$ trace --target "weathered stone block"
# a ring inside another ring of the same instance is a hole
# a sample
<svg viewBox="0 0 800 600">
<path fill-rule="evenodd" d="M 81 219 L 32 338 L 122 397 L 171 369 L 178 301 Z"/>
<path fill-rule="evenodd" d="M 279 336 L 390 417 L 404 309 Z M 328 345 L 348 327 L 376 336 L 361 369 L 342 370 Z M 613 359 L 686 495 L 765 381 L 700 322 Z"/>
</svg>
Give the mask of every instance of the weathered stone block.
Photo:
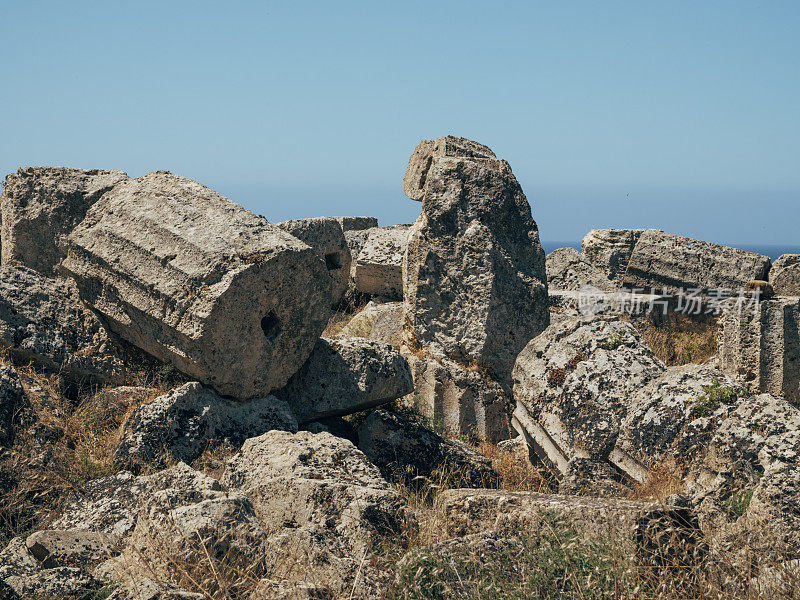
<svg viewBox="0 0 800 600">
<path fill-rule="evenodd" d="M 772 265 L 769 276 L 775 294 L 779 296 L 800 296 L 800 254 L 784 254 L 777 259 Z"/>
<path fill-rule="evenodd" d="M 376 228 L 368 230 L 366 239 L 355 261 L 355 287 L 359 292 L 391 299 L 401 299 L 403 291 L 403 278 L 402 271 L 403 257 L 406 251 L 410 225 L 395 225 L 383 228 Z"/>
<path fill-rule="evenodd" d="M 283 385 L 308 357 L 330 314 L 330 277 L 313 249 L 277 227 L 194 181 L 160 170 L 116 187 L 91 208 L 83 222 L 71 233 L 63 269 L 75 279 L 83 299 L 106 317 L 110 326 L 124 338 L 190 376 L 216 388 L 221 394 L 241 398 L 262 396 Z"/>
<path fill-rule="evenodd" d="M 73 281 L 65 279 L 51 279 L 23 266 L 0 266 L 0 346 L 8 349 L 14 357 L 21 361 L 31 361 L 38 366 L 77 379 L 87 378 L 97 381 L 121 381 L 126 375 L 125 357 L 127 353 L 115 339 L 111 338 L 99 318 L 84 306 Z"/>
<path fill-rule="evenodd" d="M 404 264 L 404 296 L 407 328 L 411 343 L 419 345 L 432 355 L 465 364 L 476 364 L 502 382 L 510 381 L 510 372 L 517 355 L 529 340 L 545 329 L 549 321 L 544 253 L 528 202 L 508 163 L 497 159 L 487 148 L 469 140 L 449 137 L 421 144 L 412 156 L 407 176 L 421 183 L 422 213 L 412 228 Z M 430 156 L 430 164 L 423 177 L 417 177 L 414 166 L 418 155 Z M 428 146 L 445 150 L 430 151 Z"/>
<path fill-rule="evenodd" d="M 733 299 L 725 301 L 719 323 L 717 364 L 721 370 L 754 392 L 764 392 L 783 397 L 791 403 L 800 404 L 800 299 L 795 297 L 764 300 L 759 302 L 751 299 Z"/>
<path fill-rule="evenodd" d="M 705 292 L 716 290 L 729 290 L 735 293 L 744 288 L 748 282 L 755 280 L 766 280 L 771 260 L 765 256 L 729 247 L 670 234 L 657 230 L 646 230 L 641 234 L 633 252 L 622 280 L 622 285 L 628 288 L 641 288 L 647 290 L 666 290 L 674 295 L 681 290 L 698 289 Z"/>
<path fill-rule="evenodd" d="M 300 423 L 306 423 L 322 417 L 350 414 L 389 402 L 407 394 L 413 389 L 413 381 L 407 360 L 387 344 L 359 338 L 340 338 L 329 340 L 320 338 L 309 358 L 284 388 L 274 394 L 288 403 Z"/>
<path fill-rule="evenodd" d="M 344 232 L 368 229 L 378 227 L 378 219 L 374 217 L 362 216 L 346 216 L 344 217 L 334 217 L 340 225 Z"/>
<path fill-rule="evenodd" d="M 646 229 L 595 229 L 588 232 L 582 242 L 582 253 L 585 260 L 599 269 L 611 280 L 619 281 L 626 272 L 629 260 L 640 237 Z"/>
<path fill-rule="evenodd" d="M 546 267 L 548 282 L 548 291 L 551 295 L 553 291 L 579 291 L 584 288 L 591 287 L 601 291 L 613 292 L 616 288 L 613 282 L 601 271 L 585 260 L 581 254 L 573 248 L 568 247 L 557 249 L 546 256 Z"/>
<path fill-rule="evenodd" d="M 16 264 L 26 266 L 46 275 L 53 275 L 53 269 L 66 254 L 62 246 L 64 240 L 84 217 L 88 209 L 105 193 L 129 177 L 123 172 L 92 169 L 82 169 L 59 167 L 30 167 L 6 176 L 4 189 L 0 195 L 0 209 L 2 213 L 2 265 Z"/>
<path fill-rule="evenodd" d="M 312 247 L 323 261 L 332 280 L 332 305 L 338 304 L 347 289 L 349 280 L 352 260 L 349 248 L 340 223 L 338 219 L 333 217 L 320 217 L 285 221 L 276 225 L 282 229 Z"/>
</svg>

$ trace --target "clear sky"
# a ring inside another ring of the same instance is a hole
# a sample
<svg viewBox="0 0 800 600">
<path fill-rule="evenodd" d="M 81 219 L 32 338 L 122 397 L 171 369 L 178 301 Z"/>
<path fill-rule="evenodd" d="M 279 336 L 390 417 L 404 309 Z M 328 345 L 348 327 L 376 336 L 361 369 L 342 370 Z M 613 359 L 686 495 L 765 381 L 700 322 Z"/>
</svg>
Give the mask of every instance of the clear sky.
<svg viewBox="0 0 800 600">
<path fill-rule="evenodd" d="M 208 2 L 204 1 L 64 2 L 27 0 L 0 3 L 0 172 L 13 172 L 18 166 L 47 164 L 122 169 L 135 176 L 163 168 L 193 178 L 274 221 L 303 216 L 370 214 L 385 224 L 414 221 L 421 206 L 402 195 L 402 179 L 409 155 L 419 140 L 453 133 L 486 143 L 509 162 L 527 194 L 544 240 L 578 240 L 592 227 L 649 226 L 722 243 L 800 245 L 800 2 L 775 0 L 491 2 L 450 1 L 422 2 Z"/>
</svg>

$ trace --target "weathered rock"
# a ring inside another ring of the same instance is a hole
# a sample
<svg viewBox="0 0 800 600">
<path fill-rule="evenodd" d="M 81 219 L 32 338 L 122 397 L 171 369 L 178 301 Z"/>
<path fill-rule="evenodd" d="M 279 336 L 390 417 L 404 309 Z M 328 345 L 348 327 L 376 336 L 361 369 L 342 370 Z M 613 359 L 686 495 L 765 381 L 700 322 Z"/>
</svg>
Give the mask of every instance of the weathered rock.
<svg viewBox="0 0 800 600">
<path fill-rule="evenodd" d="M 375 547 L 387 535 L 396 535 L 415 524 L 404 501 L 381 476 L 377 468 L 349 442 L 324 433 L 300 432 L 296 434 L 274 431 L 246 441 L 241 452 L 230 460 L 222 481 L 229 488 L 241 491 L 252 501 L 258 517 L 266 530 L 282 532 L 269 540 L 273 551 L 277 553 L 273 578 L 322 585 L 334 583 L 342 588 L 339 596 L 354 593 L 356 597 L 375 595 L 381 578 L 370 560 Z"/>
<path fill-rule="evenodd" d="M 26 400 L 22 384 L 16 371 L 13 367 L 6 365 L 0 365 L 0 449 L 4 446 L 10 447 L 14 437 L 14 426 L 19 419 L 19 412 L 26 406 Z"/>
<path fill-rule="evenodd" d="M 360 216 L 347 216 L 343 217 L 334 217 L 341 227 L 344 232 L 369 229 L 371 228 L 378 227 L 378 219 L 374 217 Z"/>
<path fill-rule="evenodd" d="M 388 344 L 398 349 L 402 347 L 403 311 L 403 306 L 402 302 L 379 303 L 371 301 L 350 320 L 335 337 L 340 338 L 359 337 Z"/>
<path fill-rule="evenodd" d="M 354 279 L 356 289 L 361 293 L 378 296 L 390 299 L 402 299 L 403 287 L 403 257 L 406 251 L 410 225 L 394 225 L 387 227 L 370 229 L 355 261 L 355 272 Z"/>
<path fill-rule="evenodd" d="M 10 587 L 23 599 L 46 599 L 57 598 L 61 600 L 84 600 L 98 590 L 104 587 L 104 583 L 83 570 L 76 568 L 59 567 L 51 569 L 44 569 L 34 574 L 10 577 L 4 581 Z"/>
<path fill-rule="evenodd" d="M 131 534 L 137 522 L 140 509 L 154 492 L 164 489 L 177 503 L 185 503 L 203 493 L 222 491 L 219 482 L 192 469 L 182 462 L 173 467 L 150 475 L 135 477 L 131 472 L 120 472 L 113 476 L 94 480 L 86 484 L 79 494 L 73 494 L 62 514 L 50 527 L 61 530 L 79 530 L 105 533 L 121 541 Z"/>
<path fill-rule="evenodd" d="M 546 266 L 548 282 L 548 290 L 551 294 L 554 290 L 571 291 L 578 291 L 588 286 L 604 291 L 613 292 L 616 288 L 613 282 L 601 271 L 585 260 L 579 252 L 572 247 L 559 248 L 546 256 Z"/>
<path fill-rule="evenodd" d="M 620 482 L 620 478 L 611 464 L 605 460 L 592 458 L 574 457 L 568 463 L 567 470 L 558 487 L 558 494 L 576 496 L 593 496 L 609 498 L 625 498 L 630 490 Z"/>
<path fill-rule="evenodd" d="M 386 410 L 376 410 L 365 419 L 358 430 L 359 448 L 387 479 L 399 482 L 410 482 L 419 476 L 431 481 L 436 485 L 451 487 L 491 487 L 496 485 L 497 477 L 490 460 L 474 449 L 461 442 L 446 439 L 419 425 Z"/>
<path fill-rule="evenodd" d="M 707 365 L 686 365 L 668 368 L 665 372 L 634 392 L 628 404 L 627 413 L 622 419 L 616 445 L 610 456 L 611 462 L 633 479 L 640 482 L 644 481 L 648 473 L 668 457 L 675 457 L 679 463 L 689 464 L 701 453 L 710 439 L 717 425 L 735 409 L 743 395 L 743 389 L 719 371 Z"/>
<path fill-rule="evenodd" d="M 347 289 L 350 275 L 352 258 L 343 231 L 340 221 L 334 217 L 320 217 L 285 221 L 276 225 L 282 229 L 312 247 L 323 261 L 332 280 L 332 305 L 338 304 Z"/>
<path fill-rule="evenodd" d="M 98 532 L 78 530 L 45 530 L 32 533 L 26 540 L 26 545 L 30 554 L 38 561 L 42 568 L 49 569 L 60 567 L 71 567 L 85 569 L 89 569 L 106 559 L 112 554 L 117 540 L 112 536 Z"/>
<path fill-rule="evenodd" d="M 15 576 L 22 576 L 35 573 L 40 569 L 39 564 L 28 551 L 25 538 L 21 535 L 12 539 L 4 549 L 0 553 L 0 581 L 6 580 L 7 578 Z"/>
<path fill-rule="evenodd" d="M 386 403 L 405 395 L 413 390 L 413 382 L 407 361 L 389 345 L 360 338 L 352 338 L 328 340 L 320 338 L 307 362 L 276 395 L 287 402 L 301 424 L 322 417 L 349 414 Z"/>
<path fill-rule="evenodd" d="M 89 210 L 85 219 L 69 236 L 67 257 L 61 267 L 76 279 L 82 298 L 106 317 L 110 326 L 124 338 L 186 374 L 216 388 L 221 394 L 242 398 L 258 397 L 282 386 L 306 359 L 329 317 L 331 280 L 314 250 L 287 233 L 200 184 L 166 172 L 155 172 L 115 187 Z"/>
<path fill-rule="evenodd" d="M 487 155 L 486 148 L 468 140 L 448 137 L 430 142 L 424 142 L 414 151 L 407 176 L 424 186 L 422 213 L 412 228 L 404 261 L 404 290 L 405 318 L 411 345 L 417 345 L 438 358 L 447 358 L 464 365 L 475 364 L 502 382 L 508 381 L 515 358 L 528 341 L 545 329 L 549 321 L 544 251 L 527 200 L 508 163 Z M 413 164 L 430 154 L 430 165 L 423 178 L 416 176 Z"/>
<path fill-rule="evenodd" d="M 779 296 L 800 296 L 800 254 L 784 254 L 777 259 L 772 265 L 769 273 L 770 283 L 772 284 L 775 294 Z"/>
<path fill-rule="evenodd" d="M 439 497 L 447 534 L 457 536 L 490 531 L 512 536 L 523 530 L 536 531 L 542 524 L 542 516 L 553 515 L 564 517 L 590 539 L 612 540 L 622 544 L 624 550 L 636 552 L 642 561 L 648 563 L 654 561 L 650 551 L 665 536 L 677 536 L 685 550 L 691 550 L 700 539 L 696 517 L 689 509 L 617 499 L 542 494 L 531 492 L 512 492 L 497 490 L 462 490 L 445 490 Z"/>
<path fill-rule="evenodd" d="M 622 421 L 626 417 L 631 395 L 665 371 L 665 367 L 645 344 L 631 324 L 614 317 L 576 317 L 566 319 L 549 327 L 544 333 L 531 341 L 519 355 L 514 371 L 515 422 L 534 450 L 544 462 L 552 465 L 563 475 L 569 474 L 569 461 L 575 458 L 607 460 L 615 445 Z"/>
<path fill-rule="evenodd" d="M 404 179 L 404 192 L 411 200 L 423 201 L 429 171 L 435 159 L 442 157 L 454 157 L 488 159 L 496 159 L 496 155 L 488 147 L 465 138 L 448 136 L 432 140 L 422 140 L 417 146 L 411 155 Z"/>
<path fill-rule="evenodd" d="M 105 193 L 128 178 L 124 172 L 93 169 L 82 169 L 59 167 L 30 167 L 6 176 L 4 189 L 0 195 L 0 209 L 2 213 L 2 265 L 16 264 L 26 266 L 45 275 L 52 275 L 53 269 L 65 255 L 62 245 L 64 240 L 84 217 L 88 209 Z"/>
<path fill-rule="evenodd" d="M 200 456 L 204 449 L 213 442 L 239 446 L 249 437 L 254 437 L 273 429 L 297 432 L 297 423 L 286 402 L 272 396 L 240 402 L 221 398 L 211 390 L 197 383 L 188 383 L 137 408 L 125 425 L 123 436 L 114 454 L 115 463 L 122 467 L 132 465 L 163 466 L 172 461 L 191 462 Z"/>
<path fill-rule="evenodd" d="M 645 229 L 595 229 L 586 234 L 582 242 L 582 254 L 585 260 L 599 269 L 611 280 L 619 282 L 625 274 L 628 264 L 637 242 Z"/>
<path fill-rule="evenodd" d="M 510 392 L 479 369 L 468 369 L 452 361 L 444 359 L 439 360 L 423 355 L 407 354 L 414 381 L 414 390 L 410 400 L 417 410 L 433 423 L 439 425 L 452 436 L 464 436 L 471 439 L 488 441 L 494 443 L 508 438 L 510 433 L 509 416 L 513 405 Z"/>
<path fill-rule="evenodd" d="M 86 378 L 102 381 L 118 381 L 124 379 L 126 371 L 125 360 L 126 352 L 117 341 L 110 337 L 98 317 L 82 304 L 74 284 L 68 280 L 47 278 L 28 268 L 17 266 L 0 267 L 0 345 L 9 350 L 18 361 L 31 361 L 40 367 L 79 379 Z"/>
<path fill-rule="evenodd" d="M 789 402 L 800 403 L 800 298 L 779 298 L 761 301 L 745 298 L 726 300 L 722 305 L 722 315 L 719 320 L 717 367 L 753 392 L 764 392 L 783 397 Z"/>
<path fill-rule="evenodd" d="M 687 488 L 693 503 L 700 508 L 708 522 L 717 524 L 735 519 L 743 513 L 748 518 L 769 515 L 772 525 L 783 524 L 790 533 L 798 531 L 796 508 L 800 499 L 800 479 L 797 474 L 800 463 L 800 410 L 782 399 L 763 394 L 741 402 L 728 418 L 719 426 L 707 446 L 705 455 L 693 467 L 687 479 Z M 751 496 L 757 502 L 746 503 Z"/>
<path fill-rule="evenodd" d="M 651 289 L 675 294 L 695 289 L 705 293 L 720 290 L 737 293 L 751 280 L 765 280 L 770 267 L 770 259 L 765 256 L 737 249 L 670 234 L 657 230 L 646 230 L 641 235 L 630 258 L 622 283 L 627 288 Z"/>
</svg>

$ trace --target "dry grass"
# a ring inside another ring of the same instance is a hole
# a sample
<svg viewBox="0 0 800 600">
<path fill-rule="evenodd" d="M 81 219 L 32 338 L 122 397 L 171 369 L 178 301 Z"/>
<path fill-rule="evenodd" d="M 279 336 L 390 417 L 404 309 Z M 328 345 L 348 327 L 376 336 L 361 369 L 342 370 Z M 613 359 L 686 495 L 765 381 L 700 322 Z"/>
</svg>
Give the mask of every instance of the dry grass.
<svg viewBox="0 0 800 600">
<path fill-rule="evenodd" d="M 534 466 L 530 459 L 518 453 L 510 453 L 502 450 L 495 444 L 484 442 L 479 445 L 478 449 L 481 453 L 492 461 L 492 465 L 498 475 L 497 487 L 502 490 L 513 491 L 526 491 L 544 493 L 552 493 L 557 489 L 558 483 L 549 471 L 543 467 Z"/>
<path fill-rule="evenodd" d="M 713 320 L 705 319 L 698 319 L 678 313 L 672 313 L 666 317 L 667 321 L 657 325 L 647 318 L 633 318 L 632 322 L 643 338 L 645 342 L 659 359 L 669 366 L 683 365 L 692 363 L 697 364 L 702 364 L 709 361 L 717 352 L 717 328 Z"/>
<path fill-rule="evenodd" d="M 683 473 L 674 457 L 668 457 L 654 469 L 651 470 L 646 480 L 632 488 L 629 498 L 633 500 L 665 502 L 668 497 L 674 494 L 681 494 L 684 490 Z"/>
</svg>

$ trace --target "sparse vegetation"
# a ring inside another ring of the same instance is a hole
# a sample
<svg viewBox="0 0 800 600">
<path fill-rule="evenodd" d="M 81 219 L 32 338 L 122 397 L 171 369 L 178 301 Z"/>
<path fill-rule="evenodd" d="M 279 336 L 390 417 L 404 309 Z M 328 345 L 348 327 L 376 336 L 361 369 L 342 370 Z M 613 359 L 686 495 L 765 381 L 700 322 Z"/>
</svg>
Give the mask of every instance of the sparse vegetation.
<svg viewBox="0 0 800 600">
<path fill-rule="evenodd" d="M 670 313 L 662 323 L 656 324 L 648 318 L 644 317 L 633 319 L 632 322 L 641 335 L 646 344 L 653 350 L 654 354 L 668 366 L 675 366 L 693 363 L 700 364 L 708 362 L 717 352 L 717 331 L 715 321 L 705 318 L 697 318 L 679 313 Z"/>
<path fill-rule="evenodd" d="M 723 386 L 719 379 L 714 379 L 711 385 L 704 388 L 704 393 L 696 402 L 692 410 L 692 416 L 696 418 L 708 416 L 712 414 L 723 404 L 730 404 L 736 401 L 737 395 L 734 389 L 727 386 Z"/>
</svg>

